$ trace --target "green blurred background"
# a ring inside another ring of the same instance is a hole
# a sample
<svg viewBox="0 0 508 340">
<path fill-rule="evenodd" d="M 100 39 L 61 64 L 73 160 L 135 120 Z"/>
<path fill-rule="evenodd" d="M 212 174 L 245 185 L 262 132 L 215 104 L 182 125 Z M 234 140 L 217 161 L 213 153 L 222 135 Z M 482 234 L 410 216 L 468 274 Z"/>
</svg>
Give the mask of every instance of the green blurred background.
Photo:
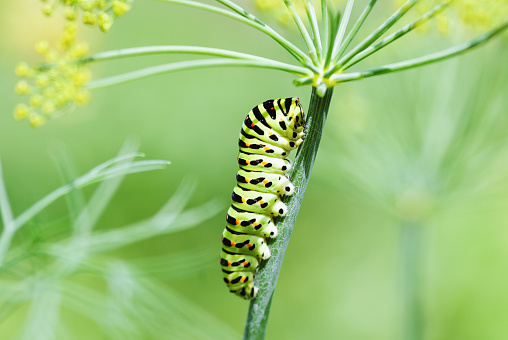
<svg viewBox="0 0 508 340">
<path fill-rule="evenodd" d="M 425 324 L 425 339 L 507 339 L 508 285 L 507 171 L 508 53 L 505 36 L 467 55 L 436 65 L 336 87 L 321 147 L 278 282 L 266 339 L 400 339 L 404 321 L 401 305 L 401 220 L 419 218 L 423 234 L 421 293 Z M 241 122 L 251 107 L 271 97 L 299 96 L 305 106 L 309 103 L 310 87 L 294 88 L 290 74 L 258 69 L 216 69 L 180 72 L 94 91 L 90 104 L 34 130 L 11 117 L 13 108 L 21 99 L 14 94 L 14 66 L 18 61 L 37 62 L 33 46 L 40 38 L 55 41 L 63 25 L 58 14 L 49 19 L 42 16 L 38 0 L 2 1 L 0 5 L 0 90 L 0 152 L 7 187 L 15 216 L 62 183 L 50 151 L 64 144 L 74 158 L 79 175 L 116 154 L 127 137 L 136 137 L 148 159 L 169 159 L 172 163 L 167 169 L 128 176 L 98 225 L 99 231 L 152 216 L 174 192 L 184 177 L 194 179 L 199 183 L 190 207 L 218 198 L 223 208 L 212 218 L 190 230 L 146 240 L 108 255 L 127 261 L 143 258 L 148 267 L 150 259 L 187 250 L 206 254 L 201 267 L 179 275 L 154 276 L 162 289 L 172 289 L 183 298 L 179 300 L 211 315 L 212 320 L 240 338 L 249 304 L 226 291 L 218 263 L 220 240 L 231 190 L 235 184 L 237 140 Z M 231 49 L 291 62 L 285 52 L 267 37 L 246 26 L 208 13 L 163 3 L 138 0 L 130 13 L 117 21 L 107 35 L 85 27 L 80 36 L 91 44 L 91 53 L 120 48 L 149 45 L 197 45 Z M 369 61 L 373 66 L 435 51 L 465 40 L 473 33 L 456 28 L 443 37 L 432 29 L 412 34 Z M 66 316 L 66 306 L 62 306 L 61 316 L 70 337 L 56 335 L 57 339 L 111 339 L 85 315 Z M 182 56 L 160 56 L 110 62 L 91 66 L 95 78 L 188 57 Z M 0 323 L 0 339 L 17 338 L 26 316 L 26 306 L 21 306 Z M 67 215 L 65 204 L 59 201 L 38 216 L 43 223 L 59 219 Z M 380 23 L 394 8 L 388 2 L 372 13 L 371 26 Z M 165 331 L 145 339 L 200 339 L 197 335 L 170 334 Z M 297 37 L 290 28 L 281 27 L 285 35 Z M 86 287 L 87 280 L 75 279 Z"/>
</svg>

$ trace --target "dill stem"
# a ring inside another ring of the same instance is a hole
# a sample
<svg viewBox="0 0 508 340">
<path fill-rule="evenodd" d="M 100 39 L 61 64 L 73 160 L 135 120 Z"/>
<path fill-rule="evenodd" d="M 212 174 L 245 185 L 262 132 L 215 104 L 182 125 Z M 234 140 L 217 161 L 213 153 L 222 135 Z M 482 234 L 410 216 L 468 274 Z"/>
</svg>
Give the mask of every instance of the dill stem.
<svg viewBox="0 0 508 340">
<path fill-rule="evenodd" d="M 264 340 L 271 305 L 278 277 L 289 241 L 304 195 L 319 146 L 332 95 L 334 89 L 328 89 L 323 97 L 319 96 L 315 87 L 313 87 L 309 108 L 306 117 L 307 132 L 305 141 L 298 150 L 289 178 L 296 188 L 294 194 L 284 201 L 288 208 L 288 214 L 277 222 L 279 235 L 270 246 L 272 255 L 268 261 L 262 264 L 256 278 L 255 284 L 260 288 L 257 297 L 251 301 L 244 331 L 244 340 Z"/>
<path fill-rule="evenodd" d="M 422 300 L 422 280 L 421 276 L 422 266 L 424 229 L 422 225 L 417 222 L 406 222 L 402 222 L 401 229 L 402 234 L 401 247 L 401 269 L 402 301 L 403 323 L 403 340 L 419 340 L 423 339 L 424 322 Z"/>
</svg>

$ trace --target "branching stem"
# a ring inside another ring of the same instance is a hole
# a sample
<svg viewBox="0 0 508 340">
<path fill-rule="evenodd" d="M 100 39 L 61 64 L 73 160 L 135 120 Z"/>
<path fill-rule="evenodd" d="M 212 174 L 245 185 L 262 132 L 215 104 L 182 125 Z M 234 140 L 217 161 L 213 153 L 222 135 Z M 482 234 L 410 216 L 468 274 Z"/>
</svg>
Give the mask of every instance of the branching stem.
<svg viewBox="0 0 508 340">
<path fill-rule="evenodd" d="M 256 18 L 253 19 L 249 17 L 214 6 L 190 0 L 157 0 L 159 1 L 173 3 L 205 10 L 226 16 L 251 26 L 266 34 L 272 38 L 283 47 L 303 65 L 306 63 L 311 63 L 311 58 L 289 41 L 283 37 L 270 27 Z"/>
<path fill-rule="evenodd" d="M 336 74 L 330 77 L 331 83 L 334 85 L 344 82 L 356 80 L 388 73 L 396 72 L 429 64 L 448 59 L 463 53 L 481 45 L 485 43 L 498 34 L 508 28 L 508 21 L 505 21 L 503 24 L 490 31 L 483 34 L 469 41 L 441 51 L 417 58 L 373 68 L 359 71 L 339 74 Z"/>
</svg>

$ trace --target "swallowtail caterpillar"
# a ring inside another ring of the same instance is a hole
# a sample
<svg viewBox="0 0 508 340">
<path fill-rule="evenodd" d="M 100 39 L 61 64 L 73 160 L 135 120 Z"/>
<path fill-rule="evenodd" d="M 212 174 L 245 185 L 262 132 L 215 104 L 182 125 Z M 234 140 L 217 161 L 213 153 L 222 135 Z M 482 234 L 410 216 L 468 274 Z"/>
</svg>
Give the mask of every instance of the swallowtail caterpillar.
<svg viewBox="0 0 508 340">
<path fill-rule="evenodd" d="M 232 203 L 226 218 L 227 224 L 222 236 L 221 264 L 224 280 L 231 292 L 245 299 L 253 299 L 257 294 L 258 288 L 254 286 L 254 278 L 261 260 L 267 260 L 271 254 L 265 238 L 276 238 L 277 230 L 273 220 L 274 216 L 284 216 L 287 212 L 287 207 L 281 200 L 281 196 L 294 194 L 294 186 L 284 175 L 291 167 L 291 162 L 285 157 L 303 142 L 305 134 L 305 122 L 304 113 L 298 98 L 284 98 L 266 101 L 252 109 L 244 120 L 240 134 L 238 163 L 237 184 L 232 193 Z"/>
</svg>

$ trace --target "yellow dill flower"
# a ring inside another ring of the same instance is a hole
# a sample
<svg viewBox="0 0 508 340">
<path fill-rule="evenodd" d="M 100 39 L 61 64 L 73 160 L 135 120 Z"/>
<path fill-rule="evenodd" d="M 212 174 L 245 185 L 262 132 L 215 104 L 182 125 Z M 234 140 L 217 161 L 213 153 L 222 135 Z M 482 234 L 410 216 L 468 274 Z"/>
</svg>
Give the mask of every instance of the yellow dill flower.
<svg viewBox="0 0 508 340">
<path fill-rule="evenodd" d="M 459 17 L 465 24 L 480 28 L 481 29 L 491 28 L 496 25 L 499 24 L 508 17 L 508 0 L 455 0 L 452 5 Z"/>
<path fill-rule="evenodd" d="M 84 87 L 91 78 L 91 72 L 78 60 L 88 53 L 87 44 L 76 42 L 76 28 L 74 23 L 68 23 L 56 49 L 52 48 L 47 41 L 42 41 L 36 44 L 36 51 L 45 57 L 46 62 L 35 67 L 31 67 L 25 63 L 19 63 L 15 69 L 16 74 L 22 78 L 15 86 L 16 93 L 23 95 L 29 95 L 28 105 L 23 103 L 17 105 L 14 110 L 14 117 L 18 120 L 28 119 L 29 124 L 33 127 L 40 126 L 57 113 L 61 113 L 75 105 L 82 105 L 88 103 L 90 95 Z"/>
<path fill-rule="evenodd" d="M 31 114 L 28 118 L 29 124 L 34 128 L 39 126 L 43 124 L 46 120 L 43 116 Z"/>
<path fill-rule="evenodd" d="M 28 105 L 21 103 L 15 107 L 14 114 L 14 116 L 16 120 L 22 120 L 28 117 L 29 111 Z"/>
<path fill-rule="evenodd" d="M 67 20 L 73 22 L 81 15 L 82 22 L 88 25 L 96 25 L 104 32 L 108 31 L 111 27 L 115 19 L 121 16 L 131 9 L 133 0 L 41 0 L 44 4 L 42 10 L 45 15 L 51 15 L 60 7 L 64 7 L 64 15 Z"/>
<path fill-rule="evenodd" d="M 438 28 L 441 32 L 447 32 L 450 21 L 460 21 L 468 27 L 479 30 L 485 30 L 490 29 L 501 23 L 508 17 L 508 0 L 452 0 L 449 5 L 449 10 L 445 11 L 446 15 L 440 15 L 436 17 L 436 21 Z M 423 0 L 418 3 L 416 8 L 421 15 L 437 5 L 448 1 L 442 0 Z M 401 5 L 404 1 L 396 0 L 397 5 Z"/>
</svg>

